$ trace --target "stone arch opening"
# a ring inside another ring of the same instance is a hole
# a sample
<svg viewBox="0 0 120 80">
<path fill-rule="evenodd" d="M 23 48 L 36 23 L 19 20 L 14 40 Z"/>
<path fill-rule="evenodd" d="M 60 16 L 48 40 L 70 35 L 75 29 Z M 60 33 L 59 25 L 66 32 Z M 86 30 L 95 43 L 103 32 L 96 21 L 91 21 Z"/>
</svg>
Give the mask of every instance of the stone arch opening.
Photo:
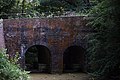
<svg viewBox="0 0 120 80">
<path fill-rule="evenodd" d="M 65 51 L 63 55 L 63 72 L 84 72 L 85 60 L 85 49 L 80 46 L 71 46 L 69 47 L 65 50 Z"/>
<path fill-rule="evenodd" d="M 30 49 L 29 47 L 25 54 L 25 69 L 32 72 L 36 72 L 49 73 L 51 70 L 51 56 L 50 51 L 46 46 L 40 45 L 33 45 L 35 46 L 31 46 Z"/>
</svg>

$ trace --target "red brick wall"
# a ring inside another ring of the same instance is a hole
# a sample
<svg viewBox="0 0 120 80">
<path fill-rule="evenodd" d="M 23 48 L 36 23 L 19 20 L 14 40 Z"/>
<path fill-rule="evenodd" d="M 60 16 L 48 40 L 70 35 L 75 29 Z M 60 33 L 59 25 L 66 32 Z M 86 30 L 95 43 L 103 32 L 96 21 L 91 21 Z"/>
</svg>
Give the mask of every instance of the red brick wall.
<svg viewBox="0 0 120 80">
<path fill-rule="evenodd" d="M 89 30 L 86 26 L 86 22 L 85 17 L 81 16 L 79 17 L 64 17 L 52 18 L 34 19 L 4 19 L 3 23 L 4 29 L 5 45 L 8 50 L 8 53 L 12 56 L 17 52 L 19 52 L 24 58 L 25 51 L 30 47 L 34 45 L 43 45 L 47 47 L 51 52 L 52 60 L 53 62 L 51 63 L 52 65 L 53 72 L 61 72 L 63 67 L 63 57 L 62 57 L 64 52 L 67 47 L 69 47 L 73 45 L 77 45 L 83 47 L 85 47 L 86 46 L 84 38 L 86 34 L 89 34 Z"/>
</svg>

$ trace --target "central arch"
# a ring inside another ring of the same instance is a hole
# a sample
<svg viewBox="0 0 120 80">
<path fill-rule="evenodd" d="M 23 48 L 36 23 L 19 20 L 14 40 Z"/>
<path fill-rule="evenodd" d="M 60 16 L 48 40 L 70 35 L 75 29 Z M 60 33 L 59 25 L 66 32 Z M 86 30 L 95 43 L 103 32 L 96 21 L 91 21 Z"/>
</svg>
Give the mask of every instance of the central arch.
<svg viewBox="0 0 120 80">
<path fill-rule="evenodd" d="M 26 70 L 33 72 L 38 72 L 49 73 L 51 70 L 51 58 L 50 51 L 46 46 L 40 45 L 33 45 L 35 46 L 31 46 L 30 49 L 29 47 L 25 54 L 25 62 Z"/>
<path fill-rule="evenodd" d="M 84 72 L 85 58 L 85 49 L 84 49 L 80 46 L 72 46 L 68 47 L 65 51 L 63 55 L 63 72 Z"/>
</svg>

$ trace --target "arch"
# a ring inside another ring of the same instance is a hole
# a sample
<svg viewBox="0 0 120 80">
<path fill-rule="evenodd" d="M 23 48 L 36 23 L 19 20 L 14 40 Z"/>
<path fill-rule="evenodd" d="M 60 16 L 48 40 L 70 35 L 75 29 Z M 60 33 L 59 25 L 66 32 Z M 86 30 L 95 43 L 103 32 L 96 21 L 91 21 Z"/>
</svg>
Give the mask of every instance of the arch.
<svg viewBox="0 0 120 80">
<path fill-rule="evenodd" d="M 85 58 L 85 49 L 80 46 L 72 46 L 68 47 L 64 52 L 63 57 L 63 72 L 84 72 Z"/>
<path fill-rule="evenodd" d="M 25 55 L 25 70 L 28 70 L 32 72 L 38 72 L 49 73 L 51 70 L 51 55 L 50 51 L 46 46 L 40 45 L 36 45 L 29 47 L 26 52 Z"/>
</svg>

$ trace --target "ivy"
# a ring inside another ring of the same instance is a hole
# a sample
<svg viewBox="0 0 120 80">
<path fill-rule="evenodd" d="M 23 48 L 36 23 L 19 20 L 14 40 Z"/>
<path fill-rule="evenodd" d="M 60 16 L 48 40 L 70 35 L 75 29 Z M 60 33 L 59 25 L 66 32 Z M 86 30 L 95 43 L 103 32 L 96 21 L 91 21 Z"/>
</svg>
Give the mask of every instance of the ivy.
<svg viewBox="0 0 120 80">
<path fill-rule="evenodd" d="M 120 73 L 120 67 L 119 69 L 120 61 L 120 53 L 119 55 L 120 49 L 120 36 L 119 38 L 120 32 L 119 20 L 118 16 L 120 15 L 120 12 L 117 12 L 120 10 L 119 6 L 118 8 L 120 2 L 116 0 L 103 0 L 105 1 L 100 1 L 90 12 L 89 16 L 93 17 L 89 24 L 90 25 L 92 29 L 97 30 L 98 32 L 92 35 L 90 35 L 87 37 L 88 43 L 88 55 L 87 53 L 88 59 L 88 65 L 91 67 L 88 67 L 90 73 L 91 73 L 97 78 L 95 79 L 102 80 L 110 80 L 108 79 L 116 80 L 120 79 L 120 77 L 118 77 Z"/>
</svg>

